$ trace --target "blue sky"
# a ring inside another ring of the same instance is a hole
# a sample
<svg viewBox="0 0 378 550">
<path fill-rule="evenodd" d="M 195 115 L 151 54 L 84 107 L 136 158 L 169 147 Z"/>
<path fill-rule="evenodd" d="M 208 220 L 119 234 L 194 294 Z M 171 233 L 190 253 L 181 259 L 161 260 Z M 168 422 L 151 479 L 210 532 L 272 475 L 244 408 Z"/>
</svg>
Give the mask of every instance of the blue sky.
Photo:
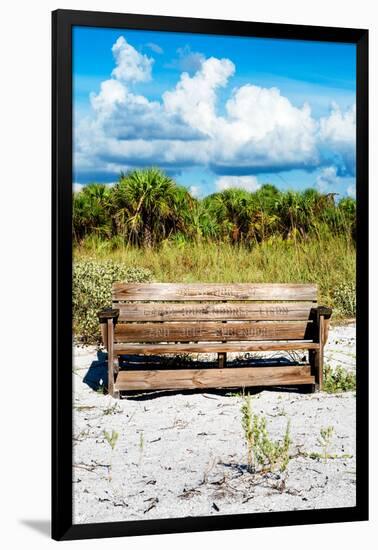
<svg viewBox="0 0 378 550">
<path fill-rule="evenodd" d="M 235 186 L 253 190 L 268 181 L 281 189 L 315 187 L 323 191 L 353 196 L 355 191 L 355 45 L 343 44 L 131 30 L 75 27 L 73 31 L 74 163 L 74 183 L 78 185 L 93 181 L 114 182 L 121 171 L 152 165 L 160 166 L 199 197 L 219 190 Z"/>
</svg>

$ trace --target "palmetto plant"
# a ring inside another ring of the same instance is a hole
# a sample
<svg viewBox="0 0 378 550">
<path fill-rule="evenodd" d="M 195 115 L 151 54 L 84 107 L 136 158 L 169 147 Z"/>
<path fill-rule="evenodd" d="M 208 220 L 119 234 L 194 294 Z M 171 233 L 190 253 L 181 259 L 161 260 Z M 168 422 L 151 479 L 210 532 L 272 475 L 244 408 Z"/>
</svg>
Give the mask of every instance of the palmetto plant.
<svg viewBox="0 0 378 550">
<path fill-rule="evenodd" d="M 123 173 L 113 191 L 113 208 L 118 232 L 124 236 L 128 243 L 140 246 L 152 247 L 173 233 L 186 230 L 189 225 L 191 203 L 194 202 L 187 190 L 177 186 L 173 180 L 157 167 L 143 170 L 135 170 L 125 175 Z"/>
<path fill-rule="evenodd" d="M 98 243 L 102 240 L 122 245 L 155 247 L 168 240 L 173 240 L 177 243 L 208 241 L 230 243 L 234 245 L 251 246 L 274 239 L 301 242 L 309 237 L 321 239 L 339 235 L 354 242 L 356 227 L 356 201 L 351 198 L 343 198 L 337 202 L 333 193 L 323 194 L 314 189 L 308 189 L 302 192 L 280 191 L 272 185 L 266 184 L 253 193 L 242 189 L 228 189 L 208 196 L 201 200 L 192 197 L 186 188 L 179 185 L 163 171 L 157 168 L 146 168 L 132 171 L 121 175 L 114 188 L 101 184 L 88 184 L 81 192 L 74 194 L 73 229 L 75 242 L 79 244 L 89 237 Z"/>
<path fill-rule="evenodd" d="M 110 211 L 111 203 L 111 191 L 107 185 L 94 183 L 84 187 L 82 191 L 73 195 L 73 224 L 74 238 L 78 241 L 90 234 L 95 234 L 100 237 L 107 237 L 111 236 L 112 226 Z"/>
<path fill-rule="evenodd" d="M 282 193 L 277 201 L 275 209 L 279 217 L 280 231 L 286 238 L 296 238 L 301 232 L 302 227 L 301 223 L 301 219 L 303 215 L 302 210 L 304 201 L 302 201 L 299 193 L 290 191 L 286 193 Z"/>
<path fill-rule="evenodd" d="M 220 235 L 229 239 L 234 243 L 238 243 L 244 240 L 248 232 L 249 219 L 252 196 L 250 192 L 240 189 L 228 189 L 219 193 L 213 194 L 206 198 L 204 202 L 205 206 L 216 221 L 219 228 Z"/>
</svg>

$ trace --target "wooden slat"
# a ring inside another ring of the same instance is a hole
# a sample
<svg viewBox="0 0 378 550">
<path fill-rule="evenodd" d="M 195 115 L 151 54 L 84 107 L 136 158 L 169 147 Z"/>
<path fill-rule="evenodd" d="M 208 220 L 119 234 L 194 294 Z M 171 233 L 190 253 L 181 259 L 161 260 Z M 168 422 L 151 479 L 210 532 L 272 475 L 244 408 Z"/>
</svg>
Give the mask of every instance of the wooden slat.
<svg viewBox="0 0 378 550">
<path fill-rule="evenodd" d="M 200 283 L 190 284 L 150 283 L 113 283 L 112 299 L 116 301 L 148 300 L 155 301 L 208 301 L 225 300 L 229 301 L 242 300 L 262 301 L 271 300 L 306 301 L 315 301 L 317 297 L 317 286 L 313 284 L 250 284 L 246 283 L 234 284 L 204 284 Z"/>
<path fill-rule="evenodd" d="M 195 353 L 200 353 L 237 352 L 235 353 L 273 351 L 319 349 L 319 344 L 312 342 L 296 342 L 240 342 L 218 343 L 188 344 L 130 344 L 124 343 L 118 344 L 114 344 L 114 353 L 119 355 L 122 354 L 141 354 L 145 355 L 166 354 Z"/>
<path fill-rule="evenodd" d="M 313 302 L 291 303 L 273 303 L 269 304 L 263 303 L 195 303 L 191 304 L 181 303 L 142 303 L 135 302 L 131 303 L 121 303 L 116 305 L 120 312 L 118 322 L 131 321 L 169 321 L 234 320 L 309 320 L 311 310 L 314 306 Z"/>
<path fill-rule="evenodd" d="M 289 367 L 267 367 L 227 368 L 221 369 L 217 368 L 199 369 L 195 370 L 189 369 L 163 370 L 123 371 L 119 372 L 115 385 L 116 391 L 139 390 L 174 389 L 186 389 L 219 388 L 245 387 L 265 385 L 314 384 L 314 377 L 310 375 L 310 366 Z"/>
<path fill-rule="evenodd" d="M 131 323 L 117 324 L 114 333 L 115 342 L 176 342 L 209 341 L 278 340 L 297 340 L 304 339 L 307 333 L 307 339 L 312 339 L 309 330 L 312 324 L 305 321 L 279 322 L 235 322 L 223 323 L 210 321 L 195 323 L 191 322 L 145 323 Z"/>
</svg>

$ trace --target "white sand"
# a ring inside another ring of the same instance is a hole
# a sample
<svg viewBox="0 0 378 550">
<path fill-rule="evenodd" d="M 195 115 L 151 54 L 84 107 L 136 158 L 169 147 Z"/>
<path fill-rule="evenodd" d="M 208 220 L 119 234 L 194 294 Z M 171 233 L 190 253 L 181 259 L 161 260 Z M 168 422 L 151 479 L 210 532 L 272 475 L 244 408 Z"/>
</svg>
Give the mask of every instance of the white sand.
<svg viewBox="0 0 378 550">
<path fill-rule="evenodd" d="M 355 392 L 332 395 L 323 393 L 311 394 L 277 391 L 262 391 L 254 396 L 254 411 L 266 415 L 269 431 L 273 438 L 282 438 L 287 420 L 291 421 L 291 454 L 295 456 L 284 473 L 264 476 L 248 474 L 245 469 L 246 451 L 241 425 L 241 398 L 221 392 L 163 394 L 139 400 L 131 399 L 115 400 L 92 390 L 81 381 L 97 354 L 94 347 L 74 348 L 74 462 L 73 475 L 74 497 L 74 523 L 82 523 L 287 510 L 355 506 Z M 332 327 L 325 354 L 326 363 L 351 370 L 355 369 L 355 324 Z M 319 430 L 323 426 L 334 426 L 334 433 L 328 453 L 353 456 L 324 461 L 301 456 L 300 452 L 321 452 L 318 442 Z M 114 430 L 120 435 L 113 452 L 104 437 L 104 430 L 110 433 Z"/>
</svg>

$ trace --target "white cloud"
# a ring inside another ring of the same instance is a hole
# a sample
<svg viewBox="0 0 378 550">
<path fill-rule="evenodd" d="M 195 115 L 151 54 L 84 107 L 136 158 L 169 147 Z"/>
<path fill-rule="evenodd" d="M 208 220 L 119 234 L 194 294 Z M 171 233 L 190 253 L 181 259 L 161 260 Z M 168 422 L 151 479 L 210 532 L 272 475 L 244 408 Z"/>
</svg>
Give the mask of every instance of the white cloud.
<svg viewBox="0 0 378 550">
<path fill-rule="evenodd" d="M 211 57 L 203 63 L 201 70 L 191 77 L 186 73 L 182 74 L 175 90 L 163 93 L 164 107 L 168 113 L 179 115 L 187 125 L 207 136 L 209 157 L 208 161 L 216 170 L 221 172 L 228 168 L 244 168 L 254 172 L 260 169 L 286 166 L 286 168 L 304 166 L 312 167 L 318 164 L 318 154 L 316 146 L 316 121 L 312 118 L 309 106 L 305 105 L 301 108 L 294 107 L 286 97 L 282 96 L 277 88 L 268 89 L 250 85 L 246 85 L 234 90 L 225 107 L 226 111 L 225 116 L 219 116 L 216 111 L 217 89 L 225 86 L 235 70 L 233 63 L 226 59 L 220 60 Z"/>
<path fill-rule="evenodd" d="M 330 115 L 327 117 L 320 118 L 320 136 L 322 140 L 331 142 L 342 143 L 350 143 L 355 141 L 356 131 L 356 109 L 355 104 L 343 113 L 340 108 L 336 103 L 333 103 Z"/>
<path fill-rule="evenodd" d="M 72 185 L 73 193 L 78 193 L 82 190 L 85 185 L 85 184 L 78 183 L 74 182 Z"/>
<path fill-rule="evenodd" d="M 347 189 L 347 195 L 352 198 L 356 198 L 356 186 L 354 185 L 349 185 Z"/>
<path fill-rule="evenodd" d="M 191 127 L 210 136 L 213 135 L 217 118 L 215 110 L 216 94 L 217 88 L 226 86 L 229 77 L 235 72 L 235 66 L 229 59 L 223 59 L 209 58 L 203 62 L 200 68 L 192 78 L 185 72 L 181 74 L 180 80 L 173 91 L 168 91 L 163 94 L 163 102 L 166 112 L 174 116 L 178 116 L 187 124 Z"/>
<path fill-rule="evenodd" d="M 190 73 L 198 71 L 201 67 L 206 58 L 202 53 L 198 52 L 193 52 L 188 44 L 185 46 L 176 50 L 179 56 L 177 62 L 177 66 L 181 71 Z"/>
<path fill-rule="evenodd" d="M 159 46 L 159 45 L 155 43 L 150 42 L 146 44 L 147 47 L 155 53 L 161 54 L 165 53 L 164 52 L 163 48 Z"/>
<path fill-rule="evenodd" d="M 179 47 L 176 51 L 179 56 L 163 66 L 170 69 L 174 69 L 191 74 L 195 73 L 196 71 L 200 70 L 203 63 L 206 59 L 204 55 L 200 52 L 193 52 L 188 44 L 183 47 Z"/>
<path fill-rule="evenodd" d="M 91 105 L 95 111 L 109 115 L 114 112 L 118 104 L 125 104 L 127 92 L 127 88 L 123 84 L 118 81 L 113 79 L 109 79 L 101 83 L 99 94 L 92 93 L 90 96 Z"/>
<path fill-rule="evenodd" d="M 333 186 L 338 183 L 340 178 L 337 175 L 337 170 L 335 166 L 329 166 L 322 169 L 320 173 L 316 179 L 316 185 L 319 189 L 319 191 L 324 192 L 329 192 L 332 187 Z"/>
<path fill-rule="evenodd" d="M 203 192 L 202 193 L 202 188 L 199 186 L 192 185 L 191 187 L 190 185 L 189 191 L 190 193 L 193 197 L 198 198 L 202 196 Z"/>
<path fill-rule="evenodd" d="M 75 126 L 75 164 L 76 178 L 83 174 L 116 174 L 116 170 L 149 164 L 158 164 L 165 168 L 174 169 L 197 165 L 208 167 L 221 176 L 219 185 L 227 185 L 227 177 L 238 178 L 238 186 L 253 186 L 257 183 L 250 174 L 261 172 L 295 168 L 312 169 L 325 166 L 317 181 L 319 187 L 330 184 L 329 179 L 355 173 L 355 106 L 344 112 L 334 103 L 328 117 L 315 120 L 307 103 L 298 108 L 276 88 L 265 88 L 249 84 L 234 88 L 221 111 L 219 103 L 219 90 L 229 85 L 236 67 L 230 59 L 198 58 L 199 68 L 193 75 L 183 71 L 175 87 L 163 93 L 161 101 L 152 101 L 130 89 L 133 84 L 151 79 L 153 60 L 139 52 L 121 36 L 112 48 L 116 64 L 111 77 L 101 84 L 99 92 L 91 94 L 92 115 Z"/>
<path fill-rule="evenodd" d="M 134 47 L 129 44 L 123 36 L 120 36 L 112 47 L 112 51 L 117 65 L 112 72 L 113 77 L 119 80 L 127 82 L 136 82 L 149 81 L 151 78 L 151 71 L 154 60 L 138 52 Z"/>
<path fill-rule="evenodd" d="M 329 151 L 334 151 L 337 158 L 337 162 L 338 172 L 343 175 L 348 174 L 355 175 L 356 151 L 356 105 L 352 106 L 343 113 L 337 104 L 333 104 L 329 116 L 321 118 L 319 122 L 319 148 L 324 151 L 324 155 L 327 155 Z"/>
<path fill-rule="evenodd" d="M 257 191 L 261 186 L 256 177 L 254 176 L 221 176 L 216 180 L 215 184 L 218 191 L 221 191 L 232 188 L 237 188 L 246 190 L 252 192 Z"/>
<path fill-rule="evenodd" d="M 212 163 L 219 168 L 230 166 L 244 167 L 253 171 L 264 170 L 266 166 L 271 169 L 286 166 L 286 168 L 303 166 L 308 167 L 315 165 L 318 161 L 316 145 L 316 123 L 311 115 L 311 111 L 308 105 L 298 108 L 292 105 L 286 97 L 282 96 L 277 88 L 264 88 L 248 84 L 236 89 L 226 104 L 227 118 L 220 119 L 216 131 L 216 138 L 214 142 Z"/>
<path fill-rule="evenodd" d="M 86 186 L 88 184 L 74 183 L 73 184 L 73 193 L 78 193 L 82 191 Z M 117 182 L 110 182 L 106 183 L 107 188 L 108 187 L 112 187 L 117 184 L 115 183 Z"/>
</svg>

